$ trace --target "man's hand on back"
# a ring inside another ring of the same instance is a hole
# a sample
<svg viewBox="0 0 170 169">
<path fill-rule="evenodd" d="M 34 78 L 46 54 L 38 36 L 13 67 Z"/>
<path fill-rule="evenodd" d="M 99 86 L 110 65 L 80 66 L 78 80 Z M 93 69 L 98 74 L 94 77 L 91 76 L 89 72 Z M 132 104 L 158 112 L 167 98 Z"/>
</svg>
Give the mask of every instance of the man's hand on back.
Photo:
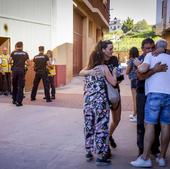
<svg viewBox="0 0 170 169">
<path fill-rule="evenodd" d="M 153 71 L 156 72 L 166 72 L 168 68 L 167 64 L 161 64 L 161 62 L 159 62 L 155 64 L 153 68 Z"/>
</svg>

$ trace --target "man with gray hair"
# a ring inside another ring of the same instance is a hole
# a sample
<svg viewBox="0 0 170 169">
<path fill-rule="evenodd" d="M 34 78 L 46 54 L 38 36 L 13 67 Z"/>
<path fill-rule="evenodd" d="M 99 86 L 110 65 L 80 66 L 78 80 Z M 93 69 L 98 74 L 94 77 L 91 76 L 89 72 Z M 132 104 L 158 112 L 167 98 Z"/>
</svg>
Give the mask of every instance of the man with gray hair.
<svg viewBox="0 0 170 169">
<path fill-rule="evenodd" d="M 155 74 L 148 78 L 145 82 L 145 95 L 147 95 L 147 98 L 145 106 L 145 125 L 146 123 L 145 129 L 144 146 L 144 150 L 143 154 L 134 161 L 130 163 L 135 167 L 152 167 L 152 162 L 150 159 L 149 155 L 152 143 L 153 143 L 154 137 L 154 125 L 160 122 L 161 126 L 161 151 L 160 156 L 156 158 L 156 160 L 159 166 L 163 167 L 167 164 L 165 159 L 168 146 L 170 139 L 170 84 L 169 86 L 170 78 L 170 55 L 164 53 L 160 54 L 156 57 L 151 54 L 153 53 L 150 53 L 146 55 L 144 60 L 142 64 L 138 66 L 138 71 L 142 73 L 145 73 L 157 63 L 159 63 L 166 64 L 168 68 L 166 72 L 160 72 Z M 156 48 L 162 48 L 166 49 L 167 47 L 167 41 L 166 41 L 162 39 L 156 42 Z"/>
<path fill-rule="evenodd" d="M 157 41 L 156 44 L 156 48 L 161 48 L 166 49 L 168 44 L 166 40 L 162 39 L 161 39 Z"/>
</svg>

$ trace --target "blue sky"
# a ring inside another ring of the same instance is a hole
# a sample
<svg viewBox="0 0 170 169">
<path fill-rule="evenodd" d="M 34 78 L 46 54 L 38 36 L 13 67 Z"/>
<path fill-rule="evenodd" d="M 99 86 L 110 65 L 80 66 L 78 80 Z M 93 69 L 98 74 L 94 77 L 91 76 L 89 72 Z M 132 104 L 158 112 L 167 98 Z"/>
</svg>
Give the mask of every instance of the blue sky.
<svg viewBox="0 0 170 169">
<path fill-rule="evenodd" d="M 155 24 L 156 22 L 156 0 L 110 0 L 110 8 L 114 10 L 112 10 L 110 11 L 111 17 L 111 19 L 115 17 L 120 18 L 120 19 L 125 20 L 128 16 L 134 19 L 135 23 L 136 22 L 140 20 L 145 19 L 148 23 L 149 24 Z"/>
</svg>

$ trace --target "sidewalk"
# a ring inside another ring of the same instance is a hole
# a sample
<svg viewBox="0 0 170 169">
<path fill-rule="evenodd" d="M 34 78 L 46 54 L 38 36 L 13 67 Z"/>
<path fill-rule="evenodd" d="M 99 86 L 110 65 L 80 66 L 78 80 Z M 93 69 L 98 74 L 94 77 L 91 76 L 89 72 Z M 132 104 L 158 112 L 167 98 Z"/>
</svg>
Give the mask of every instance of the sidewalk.
<svg viewBox="0 0 170 169">
<path fill-rule="evenodd" d="M 99 168 L 110 169 L 131 169 L 129 162 L 135 159 L 137 154 L 136 141 L 136 124 L 129 122 L 128 116 L 132 107 L 131 102 L 129 82 L 126 79 L 121 85 L 121 91 L 123 108 L 122 119 L 114 135 L 116 141 L 118 146 L 116 149 L 112 150 L 113 156 L 111 165 L 107 167 L 98 167 L 95 165 L 95 161 L 88 163 L 85 159 L 83 128 L 82 98 L 83 90 L 83 82 L 81 77 L 76 78 L 68 85 L 57 89 L 56 100 L 51 103 L 46 103 L 43 99 L 43 92 L 39 90 L 37 101 L 31 103 L 28 92 L 26 96 L 23 107 L 17 107 L 11 104 L 11 100 L 9 97 L 1 96 L 0 97 L 0 169 L 95 169 Z M 168 154 L 168 160 L 170 163 L 170 148 Z M 170 168 L 169 164 L 165 169 Z M 154 168 L 158 168 L 155 164 Z"/>
</svg>

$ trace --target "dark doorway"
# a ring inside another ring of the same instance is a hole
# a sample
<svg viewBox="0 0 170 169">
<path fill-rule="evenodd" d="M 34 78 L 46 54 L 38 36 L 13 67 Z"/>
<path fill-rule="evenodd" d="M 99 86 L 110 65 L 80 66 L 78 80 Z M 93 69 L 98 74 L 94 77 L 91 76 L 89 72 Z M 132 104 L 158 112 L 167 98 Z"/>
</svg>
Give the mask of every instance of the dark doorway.
<svg viewBox="0 0 170 169">
<path fill-rule="evenodd" d="M 10 53 L 10 38 L 6 37 L 0 37 L 0 54 L 1 54 L 3 47 L 7 47 L 8 49 L 8 53 Z"/>
<path fill-rule="evenodd" d="M 79 72 L 82 68 L 82 45 L 83 29 L 83 18 L 78 12 L 74 10 L 74 22 L 73 29 L 74 33 L 73 38 L 74 38 L 73 45 L 73 76 L 79 75 L 78 74 Z"/>
</svg>

